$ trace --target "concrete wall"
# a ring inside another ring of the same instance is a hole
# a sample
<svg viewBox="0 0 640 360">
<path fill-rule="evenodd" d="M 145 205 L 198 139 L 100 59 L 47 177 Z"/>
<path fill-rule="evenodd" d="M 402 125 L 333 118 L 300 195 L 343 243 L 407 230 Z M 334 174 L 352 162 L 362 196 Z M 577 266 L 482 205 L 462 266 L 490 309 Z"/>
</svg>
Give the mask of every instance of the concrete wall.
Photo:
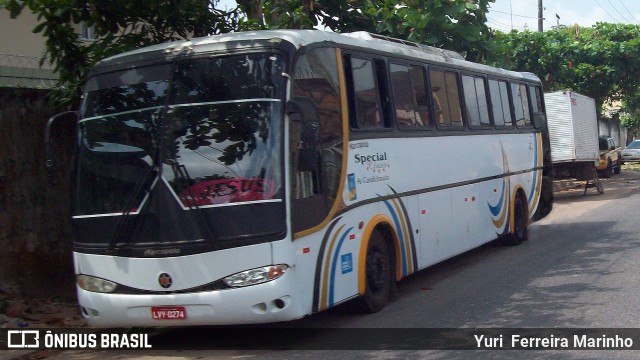
<svg viewBox="0 0 640 360">
<path fill-rule="evenodd" d="M 25 10 L 15 19 L 11 19 L 10 14 L 7 10 L 0 9 L 0 55 L 0 87 L 25 88 L 36 88 L 47 89 L 53 86 L 57 78 L 52 70 L 53 66 L 46 62 L 40 65 L 40 61 L 45 53 L 46 45 L 46 38 L 40 33 L 35 35 L 32 30 L 38 23 L 37 16 Z"/>
<path fill-rule="evenodd" d="M 610 137 L 613 138 L 617 146 L 624 147 L 627 145 L 627 128 L 621 127 L 619 121 L 615 120 L 599 120 L 599 132 L 600 136 Z"/>
</svg>

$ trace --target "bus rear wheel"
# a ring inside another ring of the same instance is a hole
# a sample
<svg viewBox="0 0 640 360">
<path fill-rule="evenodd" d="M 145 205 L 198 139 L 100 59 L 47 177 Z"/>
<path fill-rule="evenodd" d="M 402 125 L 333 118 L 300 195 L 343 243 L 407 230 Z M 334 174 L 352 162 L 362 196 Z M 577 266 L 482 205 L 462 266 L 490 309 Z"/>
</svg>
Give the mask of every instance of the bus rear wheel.
<svg viewBox="0 0 640 360">
<path fill-rule="evenodd" d="M 502 244 L 509 246 L 514 246 L 520 244 L 528 239 L 527 216 L 527 207 L 526 203 L 523 199 L 523 195 L 518 195 L 515 200 L 513 208 L 514 214 L 514 231 L 502 239 Z"/>
<path fill-rule="evenodd" d="M 361 312 L 368 313 L 374 313 L 383 309 L 389 301 L 392 295 L 394 282 L 389 248 L 382 234 L 376 230 L 372 234 L 367 248 L 365 270 L 365 277 L 366 285 L 365 294 L 358 299 L 358 307 Z"/>
</svg>

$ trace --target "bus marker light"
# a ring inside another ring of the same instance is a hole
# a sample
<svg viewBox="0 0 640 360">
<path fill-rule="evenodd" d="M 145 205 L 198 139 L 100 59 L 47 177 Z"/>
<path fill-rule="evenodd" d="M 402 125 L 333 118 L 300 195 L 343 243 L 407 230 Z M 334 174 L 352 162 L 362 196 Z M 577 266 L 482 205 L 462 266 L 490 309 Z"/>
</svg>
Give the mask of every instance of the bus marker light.
<svg viewBox="0 0 640 360">
<path fill-rule="evenodd" d="M 350 239 L 351 240 L 355 240 L 356 239 L 356 235 L 354 234 L 350 234 L 349 240 Z"/>
<path fill-rule="evenodd" d="M 305 254 L 311 253 L 310 252 L 310 248 L 308 247 L 306 247 L 302 249 L 302 253 Z"/>
<path fill-rule="evenodd" d="M 364 225 L 364 221 L 360 221 L 358 227 L 359 229 L 363 229 Z"/>
<path fill-rule="evenodd" d="M 277 266 L 273 266 L 269 268 L 268 276 L 267 276 L 269 280 L 272 280 L 277 278 L 284 274 L 284 269 L 281 267 Z"/>
</svg>

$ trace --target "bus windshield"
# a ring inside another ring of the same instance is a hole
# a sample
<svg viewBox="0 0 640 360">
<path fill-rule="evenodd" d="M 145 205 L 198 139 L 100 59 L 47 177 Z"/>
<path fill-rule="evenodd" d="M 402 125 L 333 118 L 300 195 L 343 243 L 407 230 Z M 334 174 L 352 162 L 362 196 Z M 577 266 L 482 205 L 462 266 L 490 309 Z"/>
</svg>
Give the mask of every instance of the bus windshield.
<svg viewBox="0 0 640 360">
<path fill-rule="evenodd" d="M 184 209 L 215 207 L 246 202 L 282 200 L 281 106 L 283 95 L 283 61 L 279 55 L 272 53 L 247 54 L 178 61 L 172 63 L 125 69 L 95 76 L 87 84 L 79 128 L 79 148 L 76 176 L 74 216 L 78 217 L 110 214 L 137 213 L 143 208 L 151 189 L 164 186 L 170 189 L 177 204 Z"/>
</svg>

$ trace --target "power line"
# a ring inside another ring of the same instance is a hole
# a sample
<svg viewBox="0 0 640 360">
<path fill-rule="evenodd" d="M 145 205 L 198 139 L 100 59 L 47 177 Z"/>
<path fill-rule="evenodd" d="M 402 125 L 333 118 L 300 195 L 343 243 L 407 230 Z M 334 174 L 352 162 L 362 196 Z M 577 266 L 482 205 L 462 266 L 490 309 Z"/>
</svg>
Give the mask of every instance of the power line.
<svg viewBox="0 0 640 360">
<path fill-rule="evenodd" d="M 595 3 L 610 17 L 616 22 L 619 22 L 619 20 L 618 20 L 607 11 L 598 1 L 599 0 L 594 0 Z"/>
<path fill-rule="evenodd" d="M 490 23 L 495 24 L 498 26 L 496 27 L 507 29 L 514 30 L 512 29 L 521 30 L 527 30 L 528 28 L 529 27 L 517 26 L 506 24 L 495 19 L 489 18 L 487 15 L 487 22 Z"/>
<path fill-rule="evenodd" d="M 492 10 L 488 12 L 493 12 L 498 13 L 505 14 L 513 16 L 525 18 L 538 19 L 538 17 L 536 16 L 528 16 L 516 14 L 496 10 Z"/>
<path fill-rule="evenodd" d="M 544 21 L 548 23 L 551 27 L 556 27 L 557 25 L 552 23 L 548 20 L 545 18 L 544 17 Z"/>
<path fill-rule="evenodd" d="M 630 21 L 615 7 L 611 1 L 612 0 L 607 0 L 609 3 L 614 9 L 627 23 L 631 23 L 631 21 Z"/>
<path fill-rule="evenodd" d="M 640 21 L 639 22 L 637 18 L 635 18 L 635 17 L 631 12 L 626 6 L 622 0 L 620 0 L 621 5 L 622 5 L 629 15 L 634 19 L 636 23 L 639 23 Z"/>
</svg>

